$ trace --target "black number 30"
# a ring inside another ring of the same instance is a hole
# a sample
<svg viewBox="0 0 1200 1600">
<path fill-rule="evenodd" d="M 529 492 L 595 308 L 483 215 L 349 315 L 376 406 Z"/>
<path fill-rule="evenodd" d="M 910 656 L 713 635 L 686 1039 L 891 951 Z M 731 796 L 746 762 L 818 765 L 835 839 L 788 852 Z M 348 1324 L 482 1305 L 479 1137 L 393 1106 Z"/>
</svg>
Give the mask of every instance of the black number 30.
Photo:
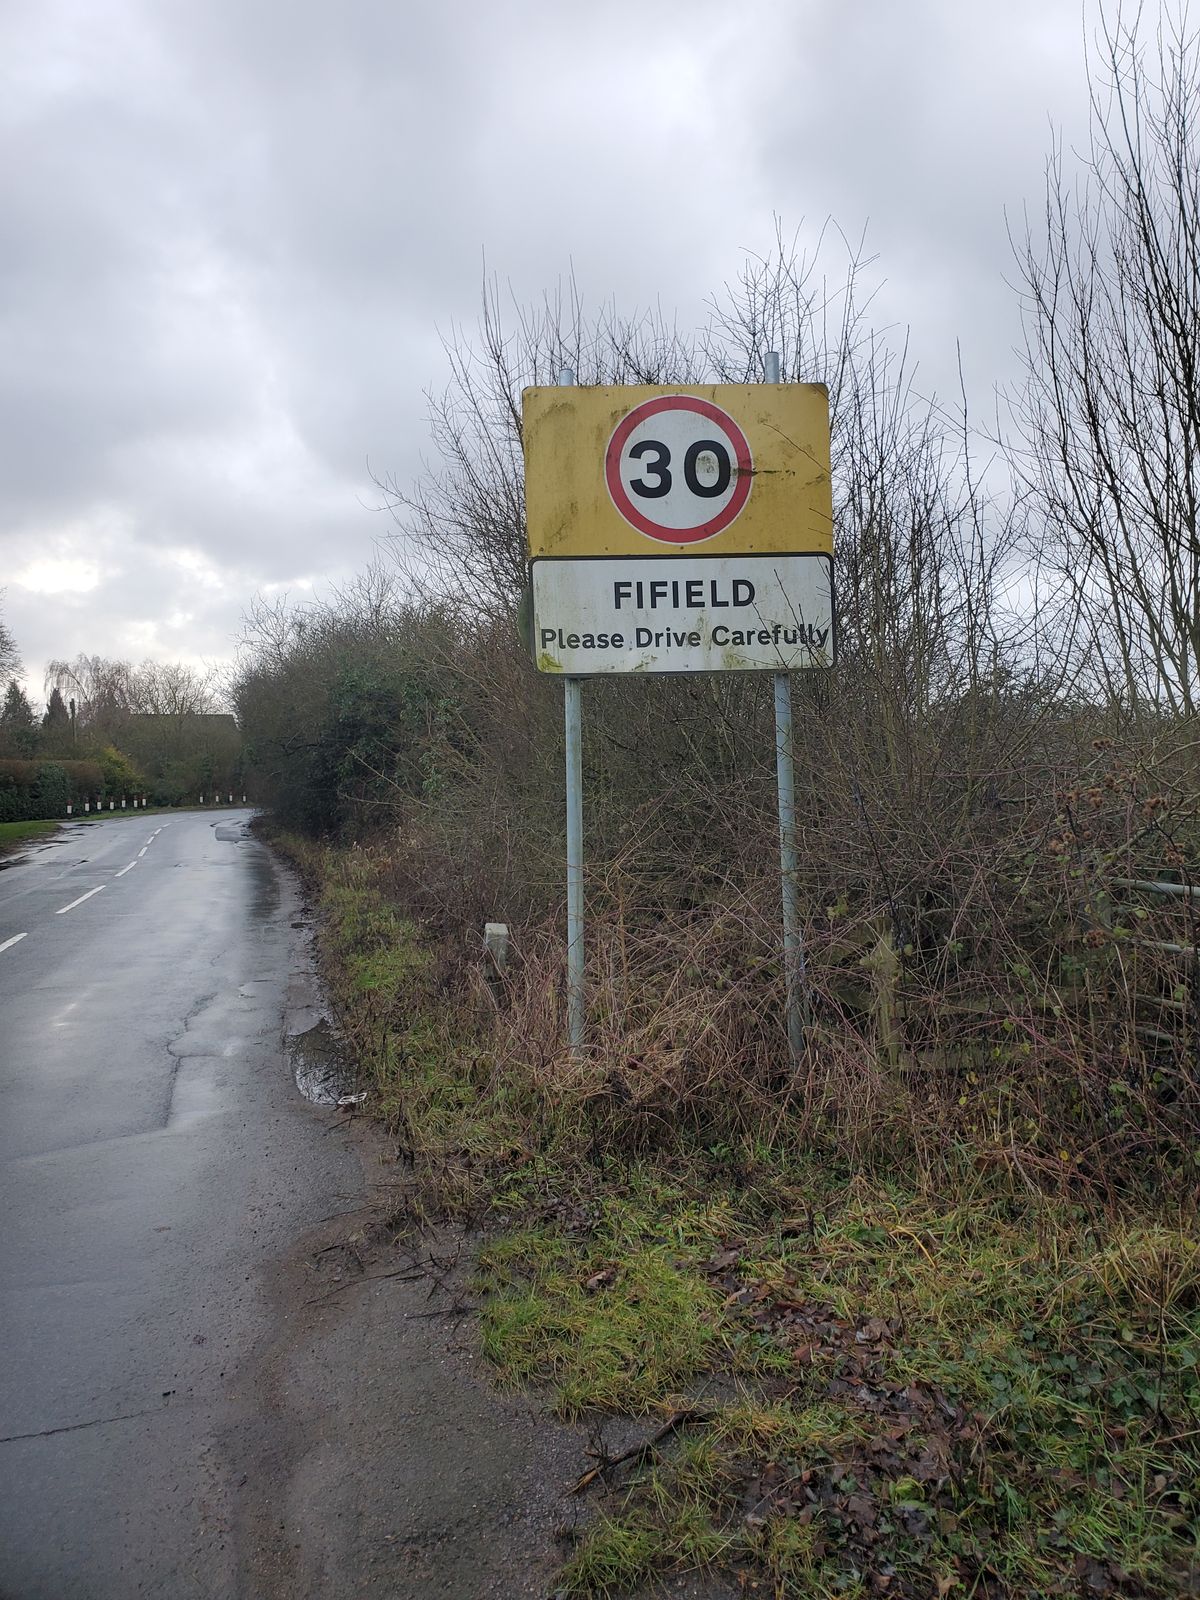
<svg viewBox="0 0 1200 1600">
<path fill-rule="evenodd" d="M 686 451 L 684 461 L 684 481 L 689 492 L 701 498 L 718 498 L 727 491 L 732 475 L 732 462 L 727 448 L 720 440 L 702 439 L 693 442 Z M 653 458 L 644 462 L 644 469 L 651 477 L 631 481 L 629 486 L 633 492 L 646 499 L 661 498 L 670 493 L 674 479 L 670 470 L 671 452 L 665 444 L 656 440 L 642 440 L 630 449 L 629 455 L 639 461 L 648 456 Z M 716 477 L 707 483 L 700 481 L 697 470 L 700 458 L 709 454 L 716 462 Z"/>
</svg>

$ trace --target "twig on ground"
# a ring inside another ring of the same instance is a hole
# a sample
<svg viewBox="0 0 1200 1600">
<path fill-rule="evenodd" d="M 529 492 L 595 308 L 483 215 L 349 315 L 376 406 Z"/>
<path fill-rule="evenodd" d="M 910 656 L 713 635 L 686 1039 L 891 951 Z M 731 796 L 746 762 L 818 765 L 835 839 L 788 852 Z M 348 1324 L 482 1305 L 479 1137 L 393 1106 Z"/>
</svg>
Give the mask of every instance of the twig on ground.
<svg viewBox="0 0 1200 1600">
<path fill-rule="evenodd" d="M 597 1465 L 583 1474 L 567 1492 L 575 1496 L 590 1486 L 598 1477 L 605 1476 L 616 1468 L 629 1462 L 641 1462 L 654 1452 L 658 1444 L 689 1422 L 701 1420 L 710 1420 L 715 1413 L 710 1407 L 688 1407 L 673 1413 L 647 1440 L 613 1457 L 604 1456 Z"/>
</svg>

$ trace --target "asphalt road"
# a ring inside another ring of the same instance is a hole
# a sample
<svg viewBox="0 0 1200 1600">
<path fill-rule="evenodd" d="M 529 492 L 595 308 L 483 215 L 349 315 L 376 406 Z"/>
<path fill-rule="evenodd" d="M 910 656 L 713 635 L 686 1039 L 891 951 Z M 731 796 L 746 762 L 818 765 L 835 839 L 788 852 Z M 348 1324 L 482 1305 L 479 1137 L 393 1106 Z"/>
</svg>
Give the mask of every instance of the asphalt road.
<svg viewBox="0 0 1200 1600">
<path fill-rule="evenodd" d="M 217 1596 L 243 1594 L 233 1529 L 239 1485 L 222 1442 L 254 1399 L 254 1361 L 278 1331 L 263 1273 L 303 1231 L 360 1196 L 363 1176 L 355 1151 L 327 1134 L 330 1117 L 297 1094 L 280 1040 L 296 941 L 294 892 L 266 849 L 247 833 L 248 811 L 122 817 L 79 825 L 0 874 L 0 1593 L 18 1600 L 104 1600 L 142 1595 Z"/>
</svg>

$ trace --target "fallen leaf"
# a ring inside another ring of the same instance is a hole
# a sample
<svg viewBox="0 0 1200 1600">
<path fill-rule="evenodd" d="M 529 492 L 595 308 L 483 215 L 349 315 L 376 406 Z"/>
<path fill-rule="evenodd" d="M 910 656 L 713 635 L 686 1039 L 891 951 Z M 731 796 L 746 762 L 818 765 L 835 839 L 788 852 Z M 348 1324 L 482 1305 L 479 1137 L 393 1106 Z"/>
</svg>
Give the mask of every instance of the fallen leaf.
<svg viewBox="0 0 1200 1600">
<path fill-rule="evenodd" d="M 741 1256 L 741 1246 L 728 1248 L 715 1252 L 704 1265 L 704 1270 L 709 1274 L 725 1270 L 737 1264 Z"/>
</svg>

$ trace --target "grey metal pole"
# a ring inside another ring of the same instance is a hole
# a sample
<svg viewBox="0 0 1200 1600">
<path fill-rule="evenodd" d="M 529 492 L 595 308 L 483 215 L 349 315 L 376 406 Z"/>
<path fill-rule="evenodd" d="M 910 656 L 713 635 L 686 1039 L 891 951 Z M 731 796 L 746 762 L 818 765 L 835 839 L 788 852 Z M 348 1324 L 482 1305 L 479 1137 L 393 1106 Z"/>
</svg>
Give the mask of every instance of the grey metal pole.
<svg viewBox="0 0 1200 1600">
<path fill-rule="evenodd" d="M 788 1043 L 793 1066 L 798 1065 L 803 1052 L 808 1010 L 807 980 L 799 895 L 795 803 L 793 723 L 790 677 L 785 671 L 774 675 L 774 701 L 783 924 Z"/>
<path fill-rule="evenodd" d="M 567 998 L 568 1038 L 572 1052 L 582 1052 L 585 1038 L 583 832 L 582 743 L 582 680 L 567 676 L 564 683 L 567 879 Z M 575 372 L 564 365 L 559 376 L 559 385 L 572 386 L 575 382 Z"/>
<path fill-rule="evenodd" d="M 805 957 L 799 895 L 795 803 L 795 773 L 791 681 L 787 671 L 774 674 L 774 699 L 778 808 L 779 821 L 787 1035 L 792 1066 L 797 1067 L 802 1056 L 809 1010 Z M 772 350 L 764 355 L 764 381 L 775 384 L 780 382 L 780 355 Z"/>
</svg>

